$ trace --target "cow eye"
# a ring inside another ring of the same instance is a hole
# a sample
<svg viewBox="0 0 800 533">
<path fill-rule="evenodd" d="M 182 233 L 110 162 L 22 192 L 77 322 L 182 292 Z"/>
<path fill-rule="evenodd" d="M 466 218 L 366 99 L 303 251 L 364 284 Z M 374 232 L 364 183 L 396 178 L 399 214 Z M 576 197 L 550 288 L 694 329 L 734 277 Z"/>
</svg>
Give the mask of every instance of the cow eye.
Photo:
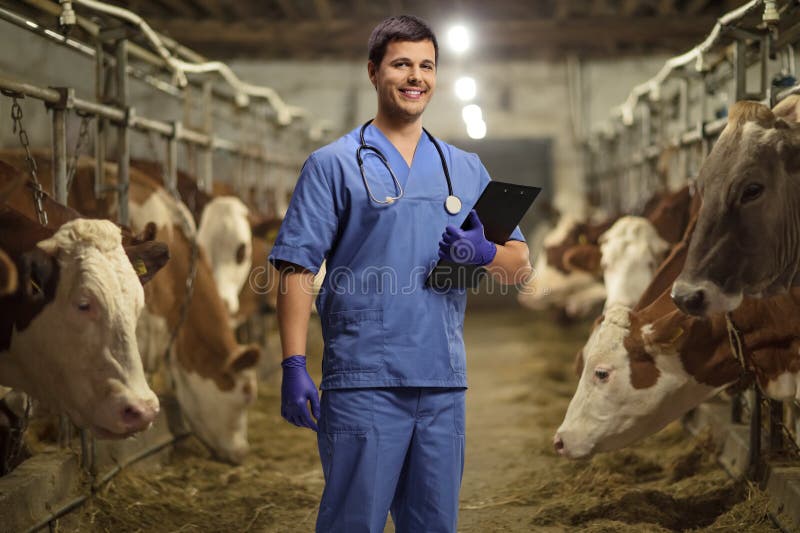
<svg viewBox="0 0 800 533">
<path fill-rule="evenodd" d="M 84 312 L 89 312 L 91 309 L 91 304 L 89 300 L 87 299 L 82 299 L 77 302 L 76 306 L 79 311 Z"/>
<path fill-rule="evenodd" d="M 239 264 L 243 263 L 245 259 L 246 249 L 245 243 L 241 243 L 238 247 L 236 251 L 236 262 Z"/>
<path fill-rule="evenodd" d="M 595 369 L 594 374 L 595 378 L 601 382 L 605 382 L 609 379 L 610 371 L 606 369 L 600 368 L 597 369 Z"/>
<path fill-rule="evenodd" d="M 742 193 L 740 203 L 744 204 L 755 200 L 760 197 L 764 190 L 764 186 L 760 184 L 756 183 L 749 183 L 745 188 Z"/>
</svg>

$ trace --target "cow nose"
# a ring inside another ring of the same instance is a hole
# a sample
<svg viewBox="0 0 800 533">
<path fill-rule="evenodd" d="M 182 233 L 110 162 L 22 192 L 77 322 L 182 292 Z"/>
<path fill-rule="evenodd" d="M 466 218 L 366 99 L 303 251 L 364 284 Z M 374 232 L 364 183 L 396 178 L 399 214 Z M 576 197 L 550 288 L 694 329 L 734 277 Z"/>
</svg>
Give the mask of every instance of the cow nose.
<svg viewBox="0 0 800 533">
<path fill-rule="evenodd" d="M 693 289 L 680 285 L 676 283 L 672 292 L 672 299 L 682 312 L 692 315 L 702 315 L 707 305 L 707 299 L 704 289 Z"/>
<path fill-rule="evenodd" d="M 140 431 L 145 429 L 152 423 L 159 411 L 158 405 L 151 402 L 142 402 L 140 403 L 129 403 L 122 408 L 121 415 L 122 422 L 125 426 L 127 431 Z"/>
<path fill-rule="evenodd" d="M 564 443 L 561 437 L 557 435 L 556 435 L 553 442 L 554 448 L 556 452 L 560 455 L 564 455 L 565 451 L 564 450 Z"/>
</svg>

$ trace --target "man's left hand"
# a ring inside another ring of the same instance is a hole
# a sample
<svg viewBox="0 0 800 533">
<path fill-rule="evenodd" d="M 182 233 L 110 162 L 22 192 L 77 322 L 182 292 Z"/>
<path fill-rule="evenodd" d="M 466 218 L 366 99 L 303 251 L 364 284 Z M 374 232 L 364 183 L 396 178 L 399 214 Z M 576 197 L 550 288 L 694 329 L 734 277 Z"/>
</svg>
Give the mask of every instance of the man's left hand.
<svg viewBox="0 0 800 533">
<path fill-rule="evenodd" d="M 483 226 L 475 210 L 471 210 L 467 218 L 466 230 L 448 224 L 439 244 L 439 258 L 458 264 L 467 264 L 483 266 L 492 262 L 497 252 L 496 244 L 486 239 Z"/>
</svg>

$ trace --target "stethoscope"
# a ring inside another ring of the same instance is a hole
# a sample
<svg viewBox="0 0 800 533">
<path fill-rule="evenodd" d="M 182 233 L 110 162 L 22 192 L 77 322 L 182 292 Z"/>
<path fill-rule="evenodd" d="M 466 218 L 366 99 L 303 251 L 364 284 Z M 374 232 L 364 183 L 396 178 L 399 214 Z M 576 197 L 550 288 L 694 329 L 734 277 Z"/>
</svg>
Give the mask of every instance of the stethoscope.
<svg viewBox="0 0 800 533">
<path fill-rule="evenodd" d="M 359 168 L 366 189 L 371 200 L 377 204 L 386 205 L 390 205 L 402 198 L 404 194 L 402 186 L 392 169 L 385 155 L 377 148 L 371 145 L 366 144 L 364 136 L 365 128 L 372 123 L 373 119 L 369 119 L 360 129 L 360 145 L 357 150 L 356 155 Z M 383 201 L 377 199 L 373 194 L 367 180 L 364 168 L 362 154 L 362 150 L 368 150 L 373 152 L 382 162 L 389 172 L 394 182 L 396 191 L 398 192 L 397 196 L 386 196 Z M 461 200 L 453 194 L 453 189 L 448 167 L 442 150 L 438 142 L 424 127 L 423 130 L 435 147 L 439 155 L 447 184 L 449 193 L 444 204 L 445 210 L 451 215 L 456 215 L 461 211 L 462 205 Z"/>
</svg>

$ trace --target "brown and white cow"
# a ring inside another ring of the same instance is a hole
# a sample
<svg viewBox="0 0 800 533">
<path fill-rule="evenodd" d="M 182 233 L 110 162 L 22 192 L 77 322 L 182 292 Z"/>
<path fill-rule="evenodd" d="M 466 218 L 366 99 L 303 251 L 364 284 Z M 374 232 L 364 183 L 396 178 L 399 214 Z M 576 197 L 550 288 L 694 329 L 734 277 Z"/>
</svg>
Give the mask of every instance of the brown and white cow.
<svg viewBox="0 0 800 533">
<path fill-rule="evenodd" d="M 90 428 L 99 438 L 121 438 L 146 429 L 159 411 L 159 400 L 146 383 L 136 337 L 136 323 L 144 305 L 143 287 L 130 261 L 138 262 L 135 253 L 123 249 L 120 229 L 108 220 L 77 219 L 66 223 L 54 232 L 9 207 L 0 209 L 0 245 L 9 252 L 19 273 L 18 289 L 0 299 L 0 384 L 26 392 L 54 411 L 66 413 L 78 427 Z"/>
<path fill-rule="evenodd" d="M 564 252 L 576 244 L 591 242 L 595 243 L 600 234 L 611 225 L 605 223 L 598 226 L 591 226 L 579 222 L 570 215 L 563 215 L 553 230 L 546 235 L 543 242 L 544 249 L 535 262 L 532 278 L 520 290 L 517 301 L 524 307 L 535 310 L 543 310 L 551 308 L 560 308 L 565 310 L 568 317 L 575 318 L 585 316 L 601 305 L 605 298 L 605 288 L 595 275 L 587 272 L 569 271 L 564 264 Z"/>
<path fill-rule="evenodd" d="M 556 450 L 567 457 L 577 458 L 626 446 L 657 431 L 692 408 L 742 377 L 742 368 L 731 349 L 724 314 L 715 314 L 709 319 L 694 317 L 682 313 L 670 299 L 669 287 L 685 261 L 687 246 L 685 242 L 677 247 L 659 271 L 651 286 L 661 289 L 660 295 L 651 302 L 652 291 L 648 289 L 636 309 L 617 304 L 606 310 L 583 350 L 579 385 L 554 439 Z M 765 392 L 774 399 L 800 398 L 800 323 L 783 318 L 800 312 L 800 289 L 788 294 L 764 300 L 748 299 L 731 316 L 742 337 L 745 359 Z"/>
<path fill-rule="evenodd" d="M 649 221 L 660 239 L 672 245 L 681 240 L 691 217 L 699 208 L 699 196 L 692 193 L 692 188 L 688 185 L 674 192 L 665 192 L 657 194 L 648 202 L 641 217 Z M 598 239 L 598 243 L 584 242 L 565 249 L 563 262 L 566 269 L 570 271 L 583 271 L 595 274 L 599 277 L 603 273 L 602 264 L 602 252 Z"/>
<path fill-rule="evenodd" d="M 800 281 L 797 274 L 800 267 L 800 125 L 798 119 L 800 96 L 796 95 L 783 101 L 772 110 L 757 102 L 738 102 L 731 107 L 726 126 L 700 169 L 699 184 L 702 189 L 703 203 L 685 267 L 672 288 L 676 304 L 687 313 L 699 315 L 736 309 L 745 296 L 764 297 L 783 292 Z"/>
<path fill-rule="evenodd" d="M 239 308 L 239 294 L 248 279 L 251 269 L 253 246 L 253 235 L 251 230 L 249 209 L 240 199 L 230 195 L 210 195 L 199 189 L 196 180 L 183 171 L 178 171 L 177 182 L 178 193 L 191 212 L 197 225 L 197 241 L 204 251 L 211 267 L 216 285 L 230 315 L 235 317 Z M 162 165 L 149 161 L 133 161 L 132 165 L 152 177 L 157 177 L 163 186 Z M 266 264 L 266 255 L 261 260 Z"/>
<path fill-rule="evenodd" d="M 616 221 L 612 227 L 600 236 L 599 243 L 602 258 L 601 265 L 606 293 L 605 309 L 616 304 L 632 306 L 637 302 L 652 280 L 656 270 L 669 250 L 670 244 L 660 237 L 654 225 L 644 217 L 625 216 Z"/>
<path fill-rule="evenodd" d="M 228 314 L 216 288 L 210 267 L 203 251 L 199 250 L 192 297 L 186 307 L 186 284 L 191 268 L 191 238 L 196 231 L 192 215 L 183 203 L 177 201 L 154 179 L 133 168 L 130 173 L 130 224 L 139 232 L 153 221 L 157 227 L 156 238 L 168 244 L 171 256 L 169 263 L 145 289 L 146 306 L 136 329 L 145 368 L 156 369 L 169 347 L 168 370 L 175 385 L 175 392 L 181 409 L 195 433 L 220 459 L 240 463 L 247 451 L 247 409 L 254 402 L 257 391 L 255 369 L 260 353 L 256 346 L 238 346 L 228 322 Z M 116 219 L 117 207 L 114 195 L 97 200 L 93 191 L 93 160 L 80 158 L 68 202 L 87 215 Z M 36 154 L 43 182 L 50 176 L 50 158 L 45 154 Z M 108 181 L 113 184 L 116 180 L 116 166 L 108 163 L 105 168 Z M 17 157 L 13 162 L 22 167 L 24 161 L 18 153 L 5 153 L 2 158 Z"/>
</svg>

